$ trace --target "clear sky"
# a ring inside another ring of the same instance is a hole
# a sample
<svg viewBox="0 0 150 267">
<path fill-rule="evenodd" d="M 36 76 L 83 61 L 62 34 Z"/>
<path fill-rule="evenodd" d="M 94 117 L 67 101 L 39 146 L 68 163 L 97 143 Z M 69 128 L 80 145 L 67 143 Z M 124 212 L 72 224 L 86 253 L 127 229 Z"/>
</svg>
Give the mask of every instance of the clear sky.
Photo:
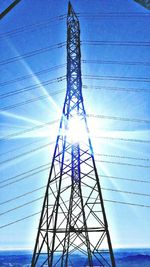
<svg viewBox="0 0 150 267">
<path fill-rule="evenodd" d="M 1 98 L 3 94 L 37 84 L 66 75 L 66 67 L 61 65 L 66 63 L 66 46 L 36 54 L 31 57 L 22 57 L 24 54 L 66 41 L 66 19 L 61 19 L 57 16 L 66 14 L 68 1 L 62 0 L 22 0 L 1 22 L 0 29 L 1 73 L 0 78 L 1 92 L 0 90 L 1 110 L 0 120 L 1 124 L 0 155 L 0 237 L 0 249 L 21 249 L 34 247 L 39 218 L 39 214 L 27 219 L 3 228 L 2 226 L 25 217 L 41 210 L 42 199 L 36 200 L 44 195 L 44 188 L 31 194 L 27 193 L 45 185 L 48 177 L 48 170 L 21 180 L 26 176 L 21 174 L 51 161 L 54 145 L 50 145 L 40 149 L 40 147 L 51 142 L 55 141 L 58 128 L 58 123 L 31 131 L 23 132 L 23 131 L 54 120 L 60 118 L 66 87 L 66 81 L 55 81 L 55 83 L 39 87 L 32 90 Z M 143 120 L 150 120 L 150 45 L 150 29 L 149 25 L 150 19 L 150 12 L 131 0 L 71 0 L 72 4 L 76 12 L 80 13 L 81 41 L 82 60 L 92 62 L 82 63 L 83 84 L 89 87 L 83 89 L 83 93 L 86 111 L 91 114 Z M 150 143 L 146 142 L 120 141 L 101 139 L 96 137 L 105 136 L 129 139 L 150 140 L 150 122 L 117 120 L 93 118 L 89 118 L 88 122 L 95 154 L 104 154 L 95 158 L 105 162 L 97 162 L 98 173 L 102 175 L 100 179 L 102 188 L 138 193 L 142 195 L 122 193 L 103 189 L 103 196 L 105 200 L 133 203 L 139 205 L 150 206 L 150 178 L 149 170 L 150 166 Z M 149 230 L 150 226 L 150 208 L 115 203 L 105 201 L 105 206 L 113 247 L 148 247 L 150 238 Z M 105 45 L 86 45 L 83 41 L 105 41 Z M 103 79 L 86 79 L 85 75 L 107 76 Z M 28 103 L 26 101 L 49 94 L 48 98 Z M 56 66 L 60 67 L 39 75 L 34 73 Z M 108 76 L 119 77 L 131 77 L 136 79 L 121 80 L 117 78 L 108 80 Z M 5 0 L 0 5 L 0 12 L 12 1 Z M 11 82 L 7 82 L 30 74 L 30 77 Z M 100 17 L 88 16 L 87 13 L 98 14 L 104 14 Z M 125 180 L 110 178 L 104 176 L 119 177 L 132 180 Z M 114 45 L 110 42 L 117 42 L 121 44 L 130 43 L 127 45 Z M 147 182 L 138 182 L 134 180 L 147 181 Z M 24 205 L 32 200 L 35 202 Z M 107 90 L 113 87 L 117 90 Z M 15 62 L 14 57 L 19 57 Z M 142 80 L 136 78 L 148 78 Z M 94 89 L 97 85 L 100 89 Z M 10 178 L 14 179 L 3 182 Z M 107 161 L 117 162 L 115 164 Z M 109 157 L 114 155 L 118 157 Z M 17 197 L 26 194 L 22 197 Z"/>
</svg>

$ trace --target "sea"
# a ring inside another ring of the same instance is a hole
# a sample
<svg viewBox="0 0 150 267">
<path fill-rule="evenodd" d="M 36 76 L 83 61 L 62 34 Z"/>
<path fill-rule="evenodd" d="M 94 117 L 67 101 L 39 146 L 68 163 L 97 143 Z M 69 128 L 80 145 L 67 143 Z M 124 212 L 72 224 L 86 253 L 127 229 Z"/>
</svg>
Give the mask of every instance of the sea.
<svg viewBox="0 0 150 267">
<path fill-rule="evenodd" d="M 115 256 L 116 264 L 117 267 L 150 267 L 150 249 L 147 248 L 143 249 L 131 248 L 133 249 L 115 249 L 114 252 Z M 10 251 L 2 250 L 4 251 L 0 251 L 0 267 L 30 267 L 31 265 L 32 252 L 30 251 L 12 250 L 8 250 Z M 81 266 L 81 257 L 80 255 L 76 255 L 76 262 L 75 267 L 83 267 L 83 263 Z M 98 267 L 98 265 L 95 266 Z"/>
</svg>

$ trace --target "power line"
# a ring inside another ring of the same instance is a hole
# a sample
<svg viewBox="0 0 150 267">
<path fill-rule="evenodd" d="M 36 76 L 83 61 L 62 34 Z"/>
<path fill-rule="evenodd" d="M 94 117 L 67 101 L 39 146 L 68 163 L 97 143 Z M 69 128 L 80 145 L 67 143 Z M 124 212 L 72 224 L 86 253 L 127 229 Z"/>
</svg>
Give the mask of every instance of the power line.
<svg viewBox="0 0 150 267">
<path fill-rule="evenodd" d="M 130 159 L 137 160 L 146 161 L 150 161 L 150 159 L 149 158 L 137 157 L 124 156 L 122 155 L 123 156 L 117 155 L 104 154 L 100 153 L 95 153 L 95 155 L 100 156 L 106 156 L 120 158 Z M 23 148 L 25 148 L 32 145 L 41 142 L 38 140 L 31 142 L 24 145 L 22 145 L 14 149 L 9 150 L 0 154 L 0 157 L 2 157 L 6 155 L 7 154 L 11 154 L 9 153 L 15 152 Z M 11 159 L 13 159 L 12 157 Z"/>
<path fill-rule="evenodd" d="M 35 168 L 33 168 L 29 170 L 18 174 L 14 176 L 12 176 L 6 179 L 1 180 L 0 183 L 1 184 L 2 184 L 15 179 L 22 176 L 30 174 L 32 175 L 32 172 L 36 171 L 40 169 L 44 168 L 43 171 L 45 170 L 45 167 L 50 166 L 50 163 L 46 163 L 46 164 L 41 165 Z"/>
<path fill-rule="evenodd" d="M 4 98 L 10 97 L 18 94 L 30 91 L 35 89 L 38 88 L 49 85 L 55 83 L 64 81 L 66 78 L 66 76 L 65 75 L 56 78 L 41 82 L 41 83 L 29 86 L 19 89 L 10 91 L 6 93 L 1 94 L 0 97 L 1 99 Z M 89 86 L 83 85 L 83 88 L 86 89 L 106 90 L 116 91 L 120 91 L 129 92 L 129 91 L 136 92 L 143 92 L 150 93 L 150 90 L 148 89 L 142 89 L 130 88 L 128 89 L 126 88 L 102 86 Z M 10 109 L 14 106 L 13 105 L 9 105 L 9 106 L 3 108 L 0 110 Z M 44 95 L 40 96 L 43 97 L 44 97 Z"/>
<path fill-rule="evenodd" d="M 83 75 L 84 79 L 88 79 L 89 81 L 89 79 L 94 80 L 92 79 L 97 80 L 114 80 L 121 81 L 134 82 L 138 82 L 149 83 L 150 81 L 150 79 L 146 77 L 142 78 L 141 76 L 141 78 L 137 77 L 133 77 L 119 76 L 110 76 L 94 75 Z"/>
<path fill-rule="evenodd" d="M 18 78 L 6 81 L 0 83 L 0 86 L 4 86 L 7 85 L 20 81 L 27 79 L 32 78 L 35 76 L 44 75 L 42 74 L 49 73 L 51 71 L 58 70 L 56 69 L 62 68 L 66 66 L 66 64 L 61 64 L 53 67 L 38 71 L 39 72 L 34 72 L 34 73 L 19 77 Z M 150 66 L 150 63 L 148 62 L 134 62 L 118 61 L 111 61 L 95 60 L 82 60 L 82 63 L 87 63 L 92 64 L 90 63 L 99 64 L 111 64 L 128 65 L 139 65 Z M 0 96 L 4 96 L 2 95 L 0 95 Z"/>
<path fill-rule="evenodd" d="M 131 160 L 146 161 L 150 161 L 150 159 L 148 158 L 134 157 L 129 156 L 117 155 L 107 154 L 99 153 L 95 153 L 96 156 L 111 157 L 116 158 L 127 159 Z"/>
<path fill-rule="evenodd" d="M 26 133 L 27 133 L 40 129 L 49 125 L 51 125 L 56 123 L 60 120 L 56 119 L 58 120 L 51 121 L 41 124 L 40 125 L 29 128 L 22 131 L 19 131 L 19 132 L 7 135 L 1 138 L 0 141 L 4 141 L 10 139 L 10 138 L 14 138 L 14 137 L 22 135 Z"/>
<path fill-rule="evenodd" d="M 0 216 L 2 216 L 16 210 L 24 207 L 31 204 L 44 198 L 44 196 L 40 197 L 39 197 L 32 200 L 24 203 L 13 208 L 7 210 L 1 213 L 0 212 Z M 132 194 L 140 196 L 144 196 L 149 197 L 150 195 L 150 194 L 146 194 L 134 192 L 128 191 L 119 190 L 115 189 L 105 188 L 102 187 L 102 190 L 111 191 L 119 193 Z M 138 205 L 139 207 L 139 204 L 138 204 L 131 203 L 129 204 Z M 30 192 L 30 194 L 34 192 L 34 190 Z M 146 205 L 140 205 L 140 206 L 144 206 Z M 149 207 L 150 209 L 150 206 L 146 206 L 147 207 Z M 52 194 L 54 193 L 50 193 L 50 195 Z M 45 185 L 43 188 L 46 187 Z M 27 194 L 29 193 L 28 191 Z M 70 187 L 69 185 L 68 187 Z M 57 194 L 57 191 L 56 192 Z"/>
<path fill-rule="evenodd" d="M 0 38 L 6 38 L 11 37 L 18 34 L 30 31 L 37 30 L 43 28 L 45 28 L 46 24 L 47 26 L 51 23 L 54 22 L 58 22 L 64 20 L 66 18 L 66 14 L 63 14 L 46 20 L 42 20 L 38 22 L 30 24 L 17 28 L 16 28 L 12 30 L 7 32 L 2 32 L 4 33 L 0 34 Z M 35 28 L 37 29 L 34 29 Z"/>
<path fill-rule="evenodd" d="M 47 80 L 34 85 L 29 86 L 19 89 L 10 91 L 6 93 L 2 93 L 0 96 L 0 100 L 1 99 L 9 97 L 22 93 L 30 91 L 40 87 L 49 85 L 54 83 L 61 82 L 65 80 L 65 75 L 56 78 Z M 117 87 L 105 86 L 101 85 L 103 86 L 83 85 L 84 90 L 85 89 L 92 90 L 90 89 L 101 90 L 112 91 L 119 92 L 117 91 L 128 92 L 137 92 L 146 93 L 150 93 L 150 90 L 148 89 L 131 88 Z"/>
<path fill-rule="evenodd" d="M 38 167 L 30 170 L 26 172 L 20 174 L 6 179 L 0 182 L 3 183 L 4 183 L 9 181 L 9 183 L 5 184 L 1 186 L 0 185 L 0 189 L 4 188 L 13 184 L 21 181 L 30 177 L 32 177 L 37 174 L 38 174 L 47 170 L 49 170 L 50 166 L 50 163 L 46 164 L 45 164 Z M 125 181 L 141 183 L 145 183 L 150 184 L 150 181 L 143 180 L 137 179 L 120 177 L 112 176 L 108 176 L 99 174 L 99 177 L 110 179 L 117 179 Z M 10 182 L 10 181 L 15 179 L 23 175 L 24 175 L 25 175 L 25 176 L 18 179 L 14 181 Z M 37 170 L 39 171 L 36 171 Z M 34 171 L 36 172 L 33 172 Z"/>
<path fill-rule="evenodd" d="M 120 16 L 115 14 L 113 15 L 106 14 L 106 15 L 91 14 L 90 16 L 90 14 L 88 15 L 89 14 L 85 15 L 87 14 L 83 15 L 85 14 L 81 15 L 79 13 L 78 17 L 81 19 L 104 19 L 102 20 L 107 19 L 122 19 L 126 18 L 130 19 L 129 18 L 133 19 L 134 17 L 134 19 L 138 18 L 136 19 L 143 18 L 149 18 L 148 14 L 146 15 L 147 14 L 143 15 L 142 14 L 140 15 L 135 15 L 137 16 L 132 15 L 128 14 L 130 15 L 120 15 Z"/>
<path fill-rule="evenodd" d="M 107 136 L 109 137 L 103 136 L 94 136 L 94 138 L 101 139 L 111 140 L 116 141 L 122 141 L 129 142 L 144 143 L 150 143 L 150 140 L 137 139 L 123 138 L 115 137 Z"/>
<path fill-rule="evenodd" d="M 32 217 L 41 213 L 41 211 L 39 212 L 33 213 L 25 217 L 23 217 L 17 220 L 11 222 L 3 225 L 1 227 L 0 225 L 0 229 L 7 227 L 14 224 L 22 221 Z"/>
<path fill-rule="evenodd" d="M 131 178 L 133 179 L 129 178 L 121 177 L 112 176 L 108 176 L 99 174 L 100 179 L 102 176 L 102 178 L 113 179 L 121 180 L 126 181 L 132 182 L 145 183 L 150 184 L 150 181 L 143 180 L 137 179 Z"/>
<path fill-rule="evenodd" d="M 127 191 L 115 189 L 110 188 L 106 188 L 102 187 L 102 190 L 114 192 L 128 194 L 136 195 L 139 196 L 150 197 L 150 194 L 141 193 L 137 192 Z"/>
<path fill-rule="evenodd" d="M 0 216 L 2 216 L 16 210 L 24 207 L 25 206 L 26 206 L 40 200 L 44 198 L 44 196 L 37 198 L 31 201 L 25 203 L 21 205 L 17 206 L 14 208 L 8 210 L 1 213 L 0 212 Z"/>
<path fill-rule="evenodd" d="M 31 194 L 32 194 L 42 189 L 46 188 L 46 185 L 35 189 L 31 191 L 29 191 L 25 193 L 10 199 L 4 201 L 0 203 L 0 205 L 3 205 L 18 199 L 28 195 Z M 131 194 L 139 196 L 150 197 L 150 194 L 148 194 L 137 192 L 127 191 L 115 189 L 102 187 L 102 190 L 106 191 L 110 191 L 120 193 Z M 19 208 L 21 208 L 25 206 L 41 199 L 41 196 L 39 199 L 39 197 L 35 199 L 35 200 L 27 202 L 22 205 L 20 205 L 12 209 L 10 209 L 0 214 L 0 216 L 1 216 L 7 213 L 15 210 Z"/>
<path fill-rule="evenodd" d="M 90 114 L 85 115 L 90 118 L 105 119 L 115 120 L 131 122 L 146 123 L 150 123 L 150 120 L 144 119 L 127 118 L 123 117 L 119 117 L 111 116 L 102 115 L 96 114 L 98 115 Z M 43 124 L 41 124 L 37 126 L 24 130 L 16 133 L 5 136 L 0 139 L 0 141 L 3 141 L 10 138 L 15 137 L 19 135 L 21 135 L 25 133 L 33 131 L 44 127 L 50 124 L 54 124 L 58 122 L 60 120 L 58 119 L 50 122 L 47 122 Z M 96 138 L 100 138 L 102 137 L 98 137 Z M 106 138 L 110 138 L 109 137 L 106 137 Z M 132 139 L 129 139 L 129 140 L 133 140 Z M 114 137 L 110 137 L 111 138 L 113 138 Z M 136 140 L 137 139 L 133 139 L 134 140 Z M 146 141 L 144 140 L 143 140 L 144 142 Z M 122 139 L 121 137 L 120 140 Z"/>
<path fill-rule="evenodd" d="M 32 200 L 24 203 L 15 207 L 5 211 L 1 213 L 0 212 L 0 216 L 2 216 L 18 209 L 23 208 L 23 207 L 31 204 L 42 199 L 44 199 L 44 196 L 40 197 L 39 197 Z M 54 195 L 52 194 L 59 192 L 57 190 L 54 192 L 49 193 L 49 195 Z M 63 188 L 62 189 L 62 190 L 66 190 L 66 187 L 65 187 Z M 70 186 L 69 184 L 68 189 Z M 46 187 L 45 185 L 43 188 Z"/>
<path fill-rule="evenodd" d="M 0 185 L 0 189 L 4 188 L 11 185 L 12 184 L 19 182 L 30 177 L 32 177 L 37 174 L 38 174 L 47 170 L 49 170 L 50 166 L 50 163 L 48 163 L 27 171 L 6 179 L 0 182 L 1 184 L 9 181 L 9 182 L 10 183 L 5 184 L 1 186 Z M 139 179 L 127 178 L 123 177 L 109 176 L 99 174 L 100 179 L 101 178 L 114 179 L 126 181 L 131 182 L 143 183 L 150 184 L 150 181 L 143 180 Z M 14 181 L 13 181 L 12 180 L 16 179 L 16 178 L 20 178 L 16 180 Z M 26 175 L 23 177 L 20 176 Z"/>
<path fill-rule="evenodd" d="M 40 142 L 44 140 L 35 140 L 37 141 L 33 141 L 26 144 L 20 146 L 6 151 L 0 154 L 0 157 L 2 157 L 6 155 L 7 154 L 11 154 L 9 153 L 15 152 L 19 150 L 27 147 L 31 147 L 31 145 L 39 143 Z"/>
<path fill-rule="evenodd" d="M 61 48 L 65 46 L 66 44 L 66 42 L 60 42 L 60 43 L 53 45 L 49 46 L 34 50 L 24 54 L 17 56 L 9 58 L 5 60 L 0 61 L 1 66 L 2 65 L 14 62 L 20 60 L 24 58 L 26 58 L 37 55 L 41 53 L 44 53 L 57 48 Z M 91 45 L 108 45 L 131 46 L 150 46 L 150 42 L 122 42 L 104 41 L 84 41 L 80 43 L 82 44 Z"/>
<path fill-rule="evenodd" d="M 23 197 L 31 194 L 41 190 L 42 189 L 43 189 L 47 186 L 44 186 L 37 188 L 31 191 L 29 191 L 25 193 L 15 197 L 2 202 L 0 202 L 0 205 L 4 205 L 15 200 L 19 199 Z"/>
<path fill-rule="evenodd" d="M 65 46 L 66 42 L 62 42 L 54 45 L 49 46 L 34 50 L 24 54 L 17 56 L 13 57 L 0 61 L 0 65 L 3 65 L 18 61 L 18 60 L 22 60 L 22 59 L 30 57 L 43 53 L 50 51 L 54 49 L 61 48 Z"/>
<path fill-rule="evenodd" d="M 116 162 L 111 161 L 101 160 L 96 160 L 96 162 L 107 163 L 111 164 L 122 165 L 132 167 L 148 168 L 150 168 L 150 166 L 145 165 L 135 164 L 124 162 L 120 162 L 114 161 Z"/>
<path fill-rule="evenodd" d="M 105 202 L 109 202 L 113 203 L 126 205 L 139 207 L 146 208 L 150 208 L 150 206 L 149 205 L 139 204 L 128 202 L 118 201 L 112 200 L 108 200 L 104 199 Z"/>
<path fill-rule="evenodd" d="M 62 14 L 58 16 L 56 16 L 46 20 L 42 20 L 38 22 L 26 25 L 23 26 L 18 28 L 12 29 L 13 30 L 6 32 L 2 32 L 4 33 L 0 34 L 0 38 L 4 38 L 8 37 L 21 33 L 27 32 L 35 29 L 36 27 L 36 30 L 43 28 L 47 25 L 51 24 L 50 23 L 62 21 L 65 19 L 66 19 L 67 14 Z M 136 12 L 108 12 L 90 13 L 81 12 L 76 14 L 81 18 L 103 18 L 113 18 L 117 17 L 117 19 L 120 18 L 128 17 L 129 18 L 149 18 L 149 14 L 148 13 Z"/>
<path fill-rule="evenodd" d="M 117 19 L 120 18 L 128 17 L 129 18 L 149 18 L 149 14 L 148 13 L 136 12 L 110 12 L 105 12 L 91 13 L 81 12 L 76 14 L 81 18 L 103 18 L 113 18 L 117 17 Z M 35 28 L 37 29 L 41 28 L 40 29 L 51 23 L 56 22 L 62 21 L 62 20 L 66 19 L 67 14 L 62 14 L 57 16 L 56 16 L 46 20 L 42 20 L 35 23 L 29 24 L 18 28 L 12 29 L 13 30 L 6 32 L 2 32 L 4 33 L 0 34 L 0 38 L 12 36 L 17 34 L 32 30 Z"/>
<path fill-rule="evenodd" d="M 101 115 L 97 114 L 98 115 L 92 114 L 87 114 L 87 117 L 92 118 L 105 119 L 112 120 L 116 120 L 129 122 L 146 123 L 150 123 L 150 120 L 146 119 L 141 119 L 129 118 L 114 116 Z"/>
<path fill-rule="evenodd" d="M 136 196 L 141 196 L 150 197 L 150 194 L 143 193 L 130 191 L 126 191 L 122 190 L 109 188 L 101 187 L 102 190 L 111 191 L 122 193 L 129 194 L 138 195 Z M 7 204 L 5 203 L 11 202 L 17 199 L 25 196 L 36 192 L 46 187 L 46 185 L 35 189 L 31 191 L 29 191 L 21 195 L 15 197 L 11 199 L 9 199 L 5 201 L 0 203 L 0 205 Z M 110 177 L 108 176 L 99 176 L 102 177 Z M 135 180 L 138 181 L 139 183 L 139 180 Z"/>
<path fill-rule="evenodd" d="M 136 46 L 143 47 L 148 47 L 150 46 L 150 42 L 148 41 L 149 42 L 137 41 L 124 41 L 126 42 L 120 41 L 98 41 L 94 40 L 92 41 L 88 40 L 84 40 L 81 42 L 81 46 L 82 44 L 85 45 L 90 45 L 94 46 L 95 44 L 95 46 L 99 45 L 103 46 L 101 45 L 116 46 L 129 46 L 138 47 Z"/>
<path fill-rule="evenodd" d="M 0 141 L 4 141 L 9 139 L 12 138 L 17 137 L 15 136 L 21 135 L 28 132 L 32 132 L 33 131 L 41 128 L 48 124 L 53 124 L 58 122 L 60 120 L 54 120 L 56 121 L 46 123 L 41 125 L 30 128 L 16 133 L 5 136 L 0 139 Z M 150 140 L 139 139 L 121 138 L 117 137 L 105 136 L 93 136 L 94 138 L 101 139 L 106 139 L 111 140 L 122 141 L 133 142 L 146 143 L 150 143 Z"/>
<path fill-rule="evenodd" d="M 0 185 L 0 189 L 4 188 L 13 184 L 17 182 L 19 182 L 32 176 L 36 174 L 38 174 L 49 169 L 50 165 L 50 163 L 49 163 L 42 165 L 38 167 L 17 175 L 11 177 L 1 181 L 0 183 L 2 184 L 8 182 L 10 183 L 5 184 L 1 186 Z M 132 182 L 149 183 L 150 183 L 149 181 L 144 180 L 127 178 L 112 176 L 108 176 L 99 174 L 100 177 L 114 179 L 118 179 Z M 120 163 L 122 162 L 117 163 L 119 162 L 102 161 L 101 161 L 99 162 L 102 162 L 116 164 L 127 165 L 137 167 L 146 167 L 146 168 L 150 166 L 148 166 L 139 165 L 124 163 L 125 162 Z M 14 181 L 13 182 L 12 180 L 17 179 L 15 178 L 20 178 Z M 26 176 L 22 177 L 20 177 L 24 175 Z"/>
<path fill-rule="evenodd" d="M 54 142 L 50 142 L 48 143 L 43 145 L 35 148 L 28 151 L 12 157 L 13 158 L 5 159 L 7 160 L 0 161 L 0 165 L 4 164 L 17 159 L 21 157 L 25 156 L 38 151 L 39 150 L 44 149 L 42 148 L 46 148 L 51 145 L 55 143 Z"/>
<path fill-rule="evenodd" d="M 14 181 L 7 183 L 1 186 L 0 185 L 0 189 L 4 188 L 11 185 L 19 182 L 28 178 L 33 177 L 33 176 L 49 169 L 50 167 L 50 163 L 48 164 L 46 164 L 44 165 L 49 167 L 46 167 L 36 172 L 34 172 L 18 179 Z M 11 177 L 6 180 L 9 180 L 14 179 L 14 177 Z M 16 177 L 19 176 L 18 177 L 22 175 L 22 174 L 18 175 L 16 175 Z M 4 183 L 4 180 L 3 181 Z"/>
<path fill-rule="evenodd" d="M 87 63 L 90 64 L 99 64 L 103 65 L 103 64 L 118 65 L 129 65 L 133 66 L 131 65 L 136 66 L 134 65 L 141 66 L 150 66 L 150 62 L 133 61 L 127 61 L 111 60 L 82 60 L 82 63 L 87 64 Z"/>
<path fill-rule="evenodd" d="M 19 89 L 10 91 L 6 93 L 1 94 L 0 97 L 1 99 L 4 98 L 16 95 L 22 93 L 30 91 L 40 87 L 46 86 L 54 83 L 61 82 L 64 80 L 65 80 L 65 76 L 62 76 L 52 79 L 47 80 L 34 85 L 29 86 Z"/>
<path fill-rule="evenodd" d="M 25 105 L 28 104 L 39 101 L 47 99 L 52 96 L 63 93 L 64 91 L 65 90 L 60 90 L 58 91 L 53 93 L 52 92 L 50 96 L 49 94 L 42 95 L 38 97 L 30 99 L 25 101 L 19 102 L 15 104 L 6 106 L 1 108 L 0 111 L 4 111 L 20 107 Z"/>
<path fill-rule="evenodd" d="M 44 148 L 48 147 L 50 145 L 54 144 L 54 142 L 50 142 L 52 143 L 49 143 L 40 147 L 33 149 L 24 153 L 20 154 L 16 156 L 1 162 L 0 163 L 1 164 L 8 163 L 10 161 L 15 160 L 19 158 L 35 152 Z M 124 162 L 116 162 L 100 160 L 96 160 L 97 162 L 108 163 L 114 164 L 125 165 L 133 167 L 148 168 L 150 168 L 150 166 L 137 164 L 133 164 Z M 23 175 L 28 174 L 36 170 L 46 166 L 49 166 L 50 163 L 45 163 L 47 164 L 42 165 L 37 168 L 32 169 L 26 172 L 24 172 L 18 175 L 8 178 L 4 180 L 0 181 L 0 185 L 1 184 L 14 179 Z M 107 154 L 109 155 L 103 155 L 106 157 L 110 157 L 125 158 L 129 159 L 131 157 L 126 157 L 111 155 Z M 134 159 L 138 160 L 142 160 L 139 158 L 134 158 Z M 44 171 L 48 169 L 47 168 L 45 169 L 44 167 Z M 141 159 L 144 160 L 148 160 L 146 159 Z M 4 188 L 2 187 L 0 187 L 0 188 Z M 96 153 L 95 155 L 97 155 Z"/>
<path fill-rule="evenodd" d="M 80 15 L 85 15 L 83 14 L 88 15 L 93 14 L 95 16 L 96 14 L 101 15 L 105 15 L 103 16 L 108 15 L 117 15 L 115 16 L 122 15 L 145 15 L 149 17 L 150 17 L 149 13 L 147 12 L 122 12 L 118 11 L 120 12 L 96 12 L 98 13 L 92 12 L 79 12 L 75 13 L 78 15 L 82 14 Z"/>
<path fill-rule="evenodd" d="M 5 184 L 1 186 L 0 185 L 0 189 L 4 188 L 8 186 L 17 182 L 19 182 L 36 174 L 38 174 L 44 171 L 49 169 L 50 165 L 50 163 L 49 163 L 42 165 L 36 168 L 30 170 L 26 172 L 22 173 L 19 174 L 6 179 L 1 181 L 0 183 L 2 184 L 9 181 L 9 182 L 10 183 Z M 123 177 L 109 176 L 99 174 L 100 177 L 113 179 L 117 179 L 129 181 L 135 182 L 146 183 L 150 183 L 149 181 L 136 179 L 124 178 Z M 121 162 L 115 162 L 107 161 L 97 160 L 95 161 L 101 162 L 114 164 L 125 165 L 133 167 L 135 167 L 150 168 L 150 166 L 146 166 L 142 165 L 133 164 Z M 24 175 L 26 175 L 25 176 L 14 181 L 13 181 L 12 180 Z M 36 171 L 37 170 L 39 171 Z M 33 172 L 34 171 L 36 172 Z"/>
<path fill-rule="evenodd" d="M 126 205 L 139 207 L 144 208 L 150 208 L 150 206 L 148 205 L 139 204 L 127 202 L 119 201 L 104 199 L 105 203 L 106 202 L 117 204 L 121 204 Z M 41 211 L 35 213 L 33 213 L 27 216 L 23 217 L 19 219 L 8 223 L 0 226 L 0 229 L 2 229 L 14 224 L 22 221 L 37 215 L 41 213 Z"/>
<path fill-rule="evenodd" d="M 10 84 L 25 80 L 30 78 L 34 78 L 35 76 L 39 76 L 52 71 L 57 70 L 66 66 L 66 64 L 61 64 L 56 66 L 55 66 L 45 69 L 41 70 L 37 72 L 34 72 L 34 73 L 22 76 L 15 79 L 10 80 L 2 82 L 1 84 L 0 82 L 0 86 L 6 86 Z M 5 97 L 5 95 L 6 95 L 10 92 L 3 94 L 0 95 L 0 97 Z M 59 78 L 52 79 L 51 81 L 55 80 L 59 80 L 60 79 L 61 81 L 61 77 L 57 77 Z M 49 82 L 51 80 L 46 80 L 48 81 L 44 81 L 43 83 Z"/>
<path fill-rule="evenodd" d="M 38 151 L 39 150 L 44 149 L 42 148 L 46 148 L 50 145 L 54 144 L 54 142 L 49 142 L 51 143 L 47 143 L 41 146 L 39 146 L 33 149 L 17 155 L 10 158 L 6 159 L 2 161 L 0 161 L 0 165 L 7 163 L 11 161 L 13 161 L 22 157 Z M 110 157 L 122 159 L 136 160 L 141 161 L 150 161 L 150 159 L 148 158 L 135 157 L 125 156 L 120 155 L 104 154 L 96 153 L 95 155 L 97 156 Z"/>
<path fill-rule="evenodd" d="M 88 85 L 83 85 L 84 90 L 85 89 L 92 90 L 90 89 L 99 90 L 113 91 L 116 92 L 130 92 L 135 93 L 133 92 L 140 93 L 138 92 L 143 93 L 150 93 L 150 90 L 149 89 L 131 88 L 116 87 L 106 86 L 96 86 L 90 85 L 86 86 Z"/>
<path fill-rule="evenodd" d="M 36 72 L 14 79 L 6 81 L 0 83 L 0 86 L 4 86 L 7 85 L 20 81 L 27 79 L 32 78 L 35 76 L 38 76 L 56 70 L 60 68 L 62 68 L 66 66 L 66 64 L 61 64 L 59 65 Z M 118 65 L 137 65 L 150 66 L 150 62 L 140 62 L 132 61 L 134 62 L 122 61 L 115 61 L 93 60 L 82 60 L 82 63 L 87 64 L 87 63 L 90 64 L 94 63 L 95 64 L 113 64 Z"/>
<path fill-rule="evenodd" d="M 64 91 L 65 90 L 60 90 L 56 92 L 52 92 L 51 95 L 42 95 L 38 97 L 31 99 L 21 102 L 15 103 L 16 104 L 6 106 L 1 108 L 0 111 L 4 111 L 20 107 L 20 106 L 24 106 L 24 105 L 39 101 L 40 100 L 46 99 L 50 97 L 51 96 L 63 93 Z M 49 84 L 54 83 L 56 82 L 49 82 L 44 85 L 44 83 L 38 85 L 32 86 L 28 89 L 25 89 L 25 92 L 31 90 L 33 90 L 38 87 L 47 86 Z M 138 120 L 134 122 L 140 122 L 149 123 L 147 119 L 145 120 L 136 119 Z M 20 93 L 24 92 L 19 90 L 19 92 L 14 92 L 14 94 L 10 95 L 7 96 L 7 97 Z M 92 116 L 96 118 L 97 115 L 94 115 L 90 114 L 91 118 Z M 62 80 L 56 81 L 59 82 L 65 80 L 65 78 L 60 79 Z M 146 91 L 148 90 L 144 91 L 145 92 L 146 92 L 150 93 L 150 91 Z M 123 120 L 121 119 L 114 119 L 117 120 Z M 101 118 L 103 117 L 101 114 Z M 112 90 L 111 88 L 110 90 Z M 107 117 L 109 117 L 108 115 Z"/>
<path fill-rule="evenodd" d="M 124 17 L 133 18 L 150 18 L 149 14 L 148 13 L 140 12 L 99 12 L 95 13 L 91 12 L 81 12 L 76 14 L 81 18 L 106 18 L 104 17 L 109 18 L 116 18 L 117 16 L 117 20 L 119 18 L 126 18 Z"/>
</svg>

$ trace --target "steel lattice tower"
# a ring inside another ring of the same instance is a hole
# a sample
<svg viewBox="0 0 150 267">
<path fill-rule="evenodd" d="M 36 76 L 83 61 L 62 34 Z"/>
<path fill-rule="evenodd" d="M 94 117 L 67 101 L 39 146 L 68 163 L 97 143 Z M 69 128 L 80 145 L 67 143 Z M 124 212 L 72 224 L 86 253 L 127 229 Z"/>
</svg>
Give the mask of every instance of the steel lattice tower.
<svg viewBox="0 0 150 267">
<path fill-rule="evenodd" d="M 67 88 L 63 111 L 60 123 L 59 133 L 57 137 L 51 168 L 46 191 L 33 255 L 31 266 L 68 267 L 78 267 L 76 255 L 79 254 L 81 266 L 88 266 L 92 267 L 97 266 L 115 267 L 115 263 L 107 222 L 102 196 L 99 179 L 95 163 L 93 151 L 89 134 L 89 130 L 87 125 L 86 114 L 83 102 L 82 90 L 81 71 L 80 31 L 79 21 L 70 3 L 69 2 L 67 21 Z"/>
</svg>

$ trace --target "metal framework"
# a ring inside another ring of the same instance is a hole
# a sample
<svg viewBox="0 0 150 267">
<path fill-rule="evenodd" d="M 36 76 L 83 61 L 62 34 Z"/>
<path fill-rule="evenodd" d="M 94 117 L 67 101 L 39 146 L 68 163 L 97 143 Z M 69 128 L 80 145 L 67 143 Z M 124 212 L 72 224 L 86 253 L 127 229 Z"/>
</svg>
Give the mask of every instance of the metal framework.
<svg viewBox="0 0 150 267">
<path fill-rule="evenodd" d="M 136 2 L 140 4 L 146 8 L 150 10 L 150 0 L 133 0 Z"/>
<path fill-rule="evenodd" d="M 67 21 L 67 89 L 60 126 L 55 148 L 49 177 L 43 205 L 31 266 L 67 267 L 88 266 L 92 267 L 96 266 L 115 267 L 115 263 L 107 222 L 102 196 L 99 179 L 95 163 L 93 151 L 89 134 L 89 130 L 87 125 L 86 114 L 83 102 L 82 90 L 81 71 L 80 31 L 79 21 L 69 1 Z M 80 265 L 76 262 L 80 261 Z"/>
<path fill-rule="evenodd" d="M 13 1 L 1 14 L 0 12 L 0 19 L 1 19 L 9 13 L 21 0 L 17 0 Z"/>
</svg>

